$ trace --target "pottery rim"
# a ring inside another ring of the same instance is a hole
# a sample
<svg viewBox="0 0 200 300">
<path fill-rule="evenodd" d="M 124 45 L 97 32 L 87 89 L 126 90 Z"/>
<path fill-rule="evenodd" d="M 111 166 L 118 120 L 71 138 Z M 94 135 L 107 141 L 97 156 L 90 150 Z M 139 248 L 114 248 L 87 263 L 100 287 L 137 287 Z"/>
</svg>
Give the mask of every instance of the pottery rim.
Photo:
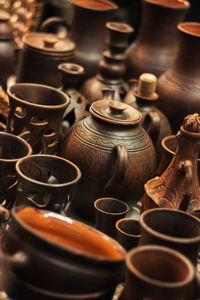
<svg viewBox="0 0 200 300">
<path fill-rule="evenodd" d="M 200 37 L 200 22 L 182 22 L 177 25 L 177 28 L 182 32 L 189 35 L 197 37 Z"/>
<path fill-rule="evenodd" d="M 92 0 L 69 0 L 70 3 L 79 7 L 82 7 L 86 9 L 97 11 L 106 11 L 116 9 L 118 9 L 118 5 L 115 3 L 109 0 L 99 0 L 98 3 L 96 1 Z"/>
<path fill-rule="evenodd" d="M 190 8 L 190 4 L 189 1 L 185 0 L 175 0 L 171 1 L 167 0 L 143 0 L 146 2 L 160 6 L 162 6 L 174 9 L 188 9 Z"/>
<path fill-rule="evenodd" d="M 114 198 L 108 197 L 104 197 L 106 198 L 101 198 L 97 199 L 94 203 L 94 207 L 99 211 L 105 214 L 110 215 L 121 215 L 123 213 L 127 213 L 129 209 L 129 207 L 126 203 L 121 200 Z M 123 211 L 117 212 L 112 212 L 104 210 L 103 209 L 98 207 L 98 202 L 103 201 L 101 200 L 109 201 L 109 200 L 113 201 L 114 200 L 116 204 L 121 205 L 121 208 L 123 205 Z"/>
<path fill-rule="evenodd" d="M 123 218 L 119 220 L 118 220 L 115 225 L 117 230 L 123 234 L 124 235 L 130 237 L 138 237 L 138 239 L 141 235 L 141 233 L 137 233 L 135 234 L 124 231 L 120 226 L 121 223 L 128 221 L 128 222 L 131 221 L 132 221 L 137 224 L 138 230 L 137 230 L 138 232 L 141 231 L 140 228 L 139 220 L 138 219 L 130 218 Z"/>
</svg>

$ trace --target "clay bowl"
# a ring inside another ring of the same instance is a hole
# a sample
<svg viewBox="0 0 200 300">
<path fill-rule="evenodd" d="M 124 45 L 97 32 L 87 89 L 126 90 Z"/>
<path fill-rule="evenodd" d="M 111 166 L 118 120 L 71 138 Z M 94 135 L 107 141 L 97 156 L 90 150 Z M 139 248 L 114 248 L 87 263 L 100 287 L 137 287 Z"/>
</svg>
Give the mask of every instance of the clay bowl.
<svg viewBox="0 0 200 300">
<path fill-rule="evenodd" d="M 120 281 L 126 252 L 117 242 L 99 231 L 78 221 L 60 215 L 56 213 L 29 207 L 15 207 L 12 211 L 12 221 L 10 227 L 5 233 L 3 237 L 1 253 L 1 261 L 3 269 L 3 287 L 9 297 L 17 299 L 22 299 L 25 295 L 28 300 L 39 299 L 101 299 L 102 295 L 109 294 L 114 289 L 116 284 Z"/>
</svg>

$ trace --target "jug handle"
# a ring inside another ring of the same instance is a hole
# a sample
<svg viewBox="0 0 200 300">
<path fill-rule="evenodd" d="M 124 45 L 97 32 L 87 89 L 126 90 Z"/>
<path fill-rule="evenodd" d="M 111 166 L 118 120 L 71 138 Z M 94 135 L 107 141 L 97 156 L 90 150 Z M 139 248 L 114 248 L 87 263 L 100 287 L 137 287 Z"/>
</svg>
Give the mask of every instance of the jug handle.
<svg viewBox="0 0 200 300">
<path fill-rule="evenodd" d="M 145 117 L 143 123 L 144 128 L 146 129 L 149 135 L 152 140 L 154 145 L 156 144 L 160 131 L 160 125 L 161 122 L 159 114 L 155 111 L 156 112 L 148 112 Z M 145 123 L 147 123 L 146 127 L 145 124 Z"/>
<path fill-rule="evenodd" d="M 114 146 L 112 151 L 112 155 L 117 154 L 117 157 L 114 168 L 114 172 L 112 176 L 108 182 L 106 184 L 104 189 L 105 193 L 108 193 L 112 188 L 116 184 L 120 186 L 120 185 L 124 180 L 127 167 L 128 158 L 128 154 L 127 149 L 125 145 L 116 145 L 118 146 Z"/>
<path fill-rule="evenodd" d="M 68 32 L 70 29 L 70 25 L 63 19 L 59 17 L 51 17 L 47 19 L 42 22 L 39 29 L 40 32 L 47 32 L 50 28 L 51 27 L 54 25 L 59 25 L 64 26 L 67 30 Z"/>
<path fill-rule="evenodd" d="M 8 264 L 13 266 L 11 267 L 15 268 L 22 267 L 26 265 L 28 261 L 28 259 L 26 255 L 23 251 L 16 252 L 16 253 L 12 255 L 5 253 L 1 250 L 0 251 L 0 266 L 5 265 L 6 269 Z"/>
</svg>

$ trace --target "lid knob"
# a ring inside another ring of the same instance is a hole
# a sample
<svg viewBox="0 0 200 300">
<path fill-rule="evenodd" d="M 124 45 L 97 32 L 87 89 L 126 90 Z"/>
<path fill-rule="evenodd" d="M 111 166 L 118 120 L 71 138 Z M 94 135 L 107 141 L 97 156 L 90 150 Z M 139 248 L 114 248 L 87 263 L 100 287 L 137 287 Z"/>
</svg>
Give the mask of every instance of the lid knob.
<svg viewBox="0 0 200 300">
<path fill-rule="evenodd" d="M 43 38 L 44 46 L 47 48 L 53 48 L 54 46 L 58 41 L 59 40 L 55 37 L 45 37 Z"/>
<path fill-rule="evenodd" d="M 120 113 L 124 111 L 127 107 L 127 105 L 119 101 L 109 101 L 108 103 L 110 110 L 114 113 Z"/>
<path fill-rule="evenodd" d="M 138 88 L 138 94 L 140 97 L 144 97 L 151 98 L 155 92 L 157 84 L 157 78 L 154 74 L 148 73 L 144 73 L 139 77 Z"/>
</svg>

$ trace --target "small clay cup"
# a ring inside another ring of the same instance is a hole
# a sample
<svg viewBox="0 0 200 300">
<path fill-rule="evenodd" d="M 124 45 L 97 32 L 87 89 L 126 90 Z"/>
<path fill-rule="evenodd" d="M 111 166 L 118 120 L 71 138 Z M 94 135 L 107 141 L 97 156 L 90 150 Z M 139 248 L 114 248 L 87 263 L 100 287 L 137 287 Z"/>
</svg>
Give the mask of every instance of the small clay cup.
<svg viewBox="0 0 200 300">
<path fill-rule="evenodd" d="M 154 209 L 150 209 L 142 213 L 140 218 L 141 230 L 141 237 L 139 245 L 146 245 L 153 244 L 165 246 L 172 248 L 181 252 L 184 254 L 195 264 L 197 263 L 198 251 L 200 243 L 200 220 L 196 217 L 193 216 L 188 213 L 174 209 L 158 208 Z"/>
<path fill-rule="evenodd" d="M 118 220 L 115 225 L 116 227 L 116 240 L 128 251 L 133 248 L 135 248 L 138 244 L 139 240 L 141 236 L 141 229 L 140 224 L 138 219 L 128 218 L 123 218 L 119 220 Z"/>
<path fill-rule="evenodd" d="M 124 202 L 118 199 L 114 198 L 99 198 L 94 202 L 95 212 L 95 228 L 103 232 L 112 237 L 115 237 L 116 232 L 115 229 L 115 225 L 116 221 L 117 221 L 125 216 L 129 209 L 128 205 Z"/>
<path fill-rule="evenodd" d="M 21 205 L 27 205 L 36 207 L 42 209 L 46 209 L 60 213 L 65 214 L 73 198 L 73 193 L 76 183 L 81 179 L 81 171 L 77 166 L 70 161 L 53 155 L 32 155 L 27 158 L 21 159 L 17 162 L 16 167 L 17 173 L 19 177 L 17 194 L 15 204 L 16 206 Z"/>
<path fill-rule="evenodd" d="M 180 253 L 170 248 L 152 245 L 136 247 L 128 253 L 126 257 L 127 275 L 126 273 L 125 287 L 120 300 L 141 300 L 146 299 L 161 300 L 170 300 L 193 299 L 194 288 L 193 283 L 195 271 L 193 266 L 189 259 Z"/>
<path fill-rule="evenodd" d="M 25 141 L 21 138 L 12 134 L 7 133 L 3 132 L 0 132 L 0 202 L 3 206 L 7 208 L 11 208 L 14 202 L 17 185 L 17 174 L 15 168 L 16 162 L 21 158 L 27 157 L 32 154 L 32 149 L 30 145 Z"/>
</svg>

